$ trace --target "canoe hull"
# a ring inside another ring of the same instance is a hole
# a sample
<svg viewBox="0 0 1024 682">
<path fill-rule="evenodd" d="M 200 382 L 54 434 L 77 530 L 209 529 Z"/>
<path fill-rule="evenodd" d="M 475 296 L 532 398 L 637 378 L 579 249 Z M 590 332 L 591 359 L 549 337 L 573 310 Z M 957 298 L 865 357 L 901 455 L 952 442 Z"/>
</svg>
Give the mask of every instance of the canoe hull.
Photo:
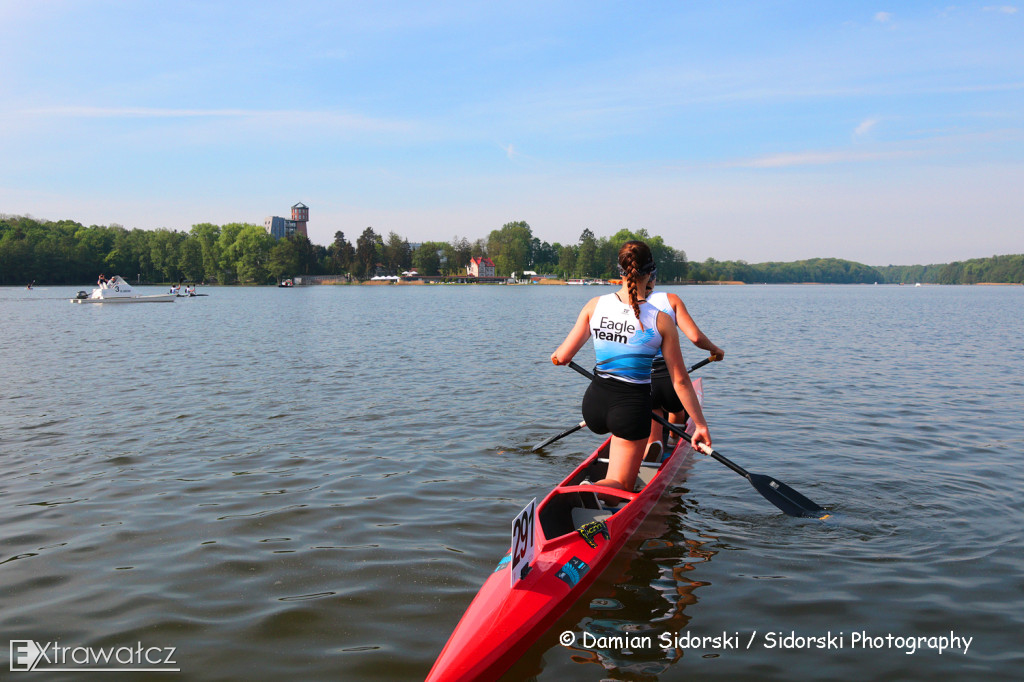
<svg viewBox="0 0 1024 682">
<path fill-rule="evenodd" d="M 521 657 L 596 580 L 647 517 L 693 452 L 688 443 L 682 441 L 660 466 L 646 466 L 640 470 L 646 485 L 639 492 L 630 494 L 629 502 L 609 516 L 599 508 L 576 511 L 581 501 L 589 501 L 597 491 L 625 493 L 590 485 L 585 479 L 597 480 L 610 439 L 582 463 L 538 504 L 535 537 L 535 558 L 527 574 L 512 587 L 510 572 L 510 554 L 506 555 L 481 588 L 458 624 L 427 677 L 427 681 L 474 680 L 495 680 Z M 599 525 L 579 524 L 591 517 Z"/>
</svg>

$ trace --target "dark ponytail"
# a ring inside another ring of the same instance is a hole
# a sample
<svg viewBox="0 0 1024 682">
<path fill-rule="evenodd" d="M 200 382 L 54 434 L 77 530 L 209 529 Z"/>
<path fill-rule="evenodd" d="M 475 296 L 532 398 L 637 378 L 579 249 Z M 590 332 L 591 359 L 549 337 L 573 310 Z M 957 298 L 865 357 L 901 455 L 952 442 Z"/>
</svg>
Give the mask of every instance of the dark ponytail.
<svg viewBox="0 0 1024 682">
<path fill-rule="evenodd" d="M 618 255 L 618 263 L 620 272 L 626 284 L 629 297 L 629 303 L 635 314 L 642 330 L 644 329 L 640 316 L 640 305 L 639 285 L 642 275 L 654 271 L 654 265 L 653 257 L 649 247 L 643 241 L 627 241 L 620 249 Z"/>
</svg>

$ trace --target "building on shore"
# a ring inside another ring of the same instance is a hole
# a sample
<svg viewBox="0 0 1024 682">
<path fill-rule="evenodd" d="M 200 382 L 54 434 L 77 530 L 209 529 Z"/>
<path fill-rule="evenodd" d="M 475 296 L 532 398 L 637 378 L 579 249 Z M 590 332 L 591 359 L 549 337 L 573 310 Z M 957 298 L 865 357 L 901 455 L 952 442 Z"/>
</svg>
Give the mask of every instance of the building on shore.
<svg viewBox="0 0 1024 682">
<path fill-rule="evenodd" d="M 474 277 L 480 278 L 495 277 L 495 266 L 492 260 L 486 257 L 471 258 L 469 266 L 467 266 L 467 274 Z"/>
<path fill-rule="evenodd" d="M 291 220 L 276 216 L 266 217 L 264 225 L 267 232 L 276 239 L 289 237 L 295 234 L 299 234 L 308 238 L 307 227 L 309 208 L 300 202 L 291 207 Z"/>
</svg>

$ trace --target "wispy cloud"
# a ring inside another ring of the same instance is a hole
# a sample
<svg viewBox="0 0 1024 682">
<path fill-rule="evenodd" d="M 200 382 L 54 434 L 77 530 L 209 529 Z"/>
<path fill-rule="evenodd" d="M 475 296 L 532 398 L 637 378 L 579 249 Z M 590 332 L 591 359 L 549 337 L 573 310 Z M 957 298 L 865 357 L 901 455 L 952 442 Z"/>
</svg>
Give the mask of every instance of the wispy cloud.
<svg viewBox="0 0 1024 682">
<path fill-rule="evenodd" d="M 915 155 L 913 152 L 900 151 L 870 152 L 840 151 L 816 151 L 778 154 L 742 160 L 726 164 L 728 167 L 772 169 L 805 166 L 817 166 L 869 162 L 909 157 Z"/>
<path fill-rule="evenodd" d="M 1016 7 L 1008 5 L 1003 5 L 999 6 L 986 6 L 982 9 L 987 12 L 994 12 L 1006 14 L 1015 14 L 1019 11 Z"/>
<path fill-rule="evenodd" d="M 888 12 L 881 11 L 876 13 L 873 18 L 875 22 L 885 24 L 892 22 L 893 15 Z"/>
<path fill-rule="evenodd" d="M 875 118 L 868 118 L 861 122 L 854 131 L 854 135 L 858 137 L 866 135 L 879 123 L 879 119 Z"/>
</svg>

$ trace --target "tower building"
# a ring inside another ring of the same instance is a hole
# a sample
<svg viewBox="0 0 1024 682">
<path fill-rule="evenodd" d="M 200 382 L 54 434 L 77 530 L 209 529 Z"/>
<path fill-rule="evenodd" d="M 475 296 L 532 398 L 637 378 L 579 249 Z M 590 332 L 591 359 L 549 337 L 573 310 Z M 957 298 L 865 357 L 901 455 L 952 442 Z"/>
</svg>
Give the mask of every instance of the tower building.
<svg viewBox="0 0 1024 682">
<path fill-rule="evenodd" d="M 307 225 L 309 208 L 300 202 L 291 207 L 291 219 L 287 219 L 277 216 L 271 216 L 266 218 L 264 223 L 266 231 L 276 239 L 290 236 L 297 233 L 307 237 L 308 239 Z"/>
<path fill-rule="evenodd" d="M 294 224 L 294 231 L 308 238 L 307 229 L 308 215 L 309 211 L 308 207 L 300 202 L 291 207 L 291 219 Z"/>
</svg>

